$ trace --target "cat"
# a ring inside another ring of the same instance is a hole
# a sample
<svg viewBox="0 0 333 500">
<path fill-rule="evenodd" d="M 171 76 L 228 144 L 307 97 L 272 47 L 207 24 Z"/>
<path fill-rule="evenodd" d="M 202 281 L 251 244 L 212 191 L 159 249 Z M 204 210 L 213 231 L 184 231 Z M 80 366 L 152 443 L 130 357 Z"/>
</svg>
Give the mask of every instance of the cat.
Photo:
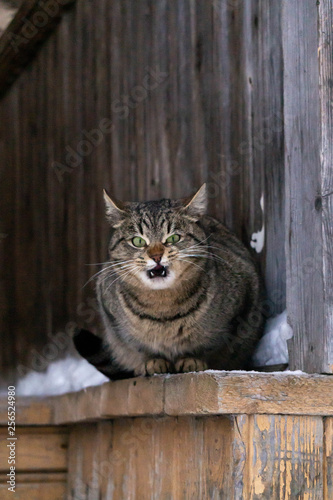
<svg viewBox="0 0 333 500">
<path fill-rule="evenodd" d="M 207 203 L 206 185 L 203 185 L 195 195 L 179 200 L 163 199 L 159 201 L 137 202 L 121 202 L 112 198 L 104 191 L 106 215 L 112 229 L 108 249 L 108 260 L 99 274 L 96 287 L 99 306 L 104 326 L 104 332 L 102 340 L 85 330 L 78 331 L 74 339 L 78 351 L 101 371 L 112 379 L 167 373 L 180 373 L 210 369 L 225 370 L 246 369 L 250 367 L 251 356 L 262 334 L 263 324 L 261 305 L 263 294 L 261 279 L 249 251 L 225 226 L 214 218 L 206 215 Z"/>
<path fill-rule="evenodd" d="M 15 15 L 18 9 L 22 3 L 22 0 L 0 0 L 0 36 L 4 31 L 7 27 Z"/>
</svg>

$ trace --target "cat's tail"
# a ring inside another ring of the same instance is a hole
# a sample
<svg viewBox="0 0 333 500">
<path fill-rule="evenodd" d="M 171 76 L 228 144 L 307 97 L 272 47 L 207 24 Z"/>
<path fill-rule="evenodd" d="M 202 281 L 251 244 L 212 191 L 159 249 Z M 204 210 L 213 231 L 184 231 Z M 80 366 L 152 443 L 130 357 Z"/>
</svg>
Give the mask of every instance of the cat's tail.
<svg viewBox="0 0 333 500">
<path fill-rule="evenodd" d="M 112 380 L 124 379 L 134 377 L 134 372 L 125 370 L 119 367 L 114 361 L 111 354 L 105 346 L 102 339 L 87 330 L 78 328 L 74 333 L 73 340 L 75 347 L 79 354 L 104 375 Z"/>
</svg>

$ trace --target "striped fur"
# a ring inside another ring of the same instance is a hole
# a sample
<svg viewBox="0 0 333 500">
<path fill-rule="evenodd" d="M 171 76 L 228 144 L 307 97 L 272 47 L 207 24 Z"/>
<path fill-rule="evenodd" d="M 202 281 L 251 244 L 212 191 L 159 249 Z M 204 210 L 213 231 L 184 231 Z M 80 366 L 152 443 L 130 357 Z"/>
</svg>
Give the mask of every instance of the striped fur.
<svg viewBox="0 0 333 500">
<path fill-rule="evenodd" d="M 207 368 L 214 369 L 246 369 L 262 331 L 262 315 L 260 311 L 261 290 L 260 279 L 250 255 L 240 241 L 215 219 L 206 215 L 206 195 L 204 186 L 192 197 L 181 200 L 165 200 L 142 203 L 123 203 L 112 199 L 105 193 L 106 210 L 108 219 L 113 229 L 109 244 L 109 260 L 100 272 L 97 283 L 97 292 L 100 309 L 104 324 L 104 342 L 112 362 L 122 371 L 142 375 L 156 373 L 199 370 Z M 150 277 L 149 271 L 158 264 L 168 271 L 166 277 Z M 144 248 L 136 248 L 132 241 L 137 236 L 146 241 Z M 180 241 L 173 244 L 166 243 L 167 238 L 175 234 L 180 236 Z"/>
</svg>

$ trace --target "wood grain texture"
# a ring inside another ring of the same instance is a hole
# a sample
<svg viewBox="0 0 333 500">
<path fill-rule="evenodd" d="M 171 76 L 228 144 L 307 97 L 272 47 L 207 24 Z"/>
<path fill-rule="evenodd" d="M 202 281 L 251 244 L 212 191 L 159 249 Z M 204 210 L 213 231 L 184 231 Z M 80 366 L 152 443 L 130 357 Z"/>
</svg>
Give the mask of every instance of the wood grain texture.
<svg viewBox="0 0 333 500">
<path fill-rule="evenodd" d="M 330 499 L 324 487 L 323 436 L 323 421 L 321 417 L 273 415 L 254 415 L 239 415 L 235 418 L 215 417 L 149 418 L 121 419 L 105 422 L 75 426 L 71 431 L 68 497 L 99 498 L 127 499 L 144 498 L 181 500 L 186 499 L 207 498 L 217 500 L 241 499 L 254 500 L 306 499 L 311 500 Z"/>
<path fill-rule="evenodd" d="M 300 2 L 283 2 L 284 103 L 286 187 L 286 218 L 287 298 L 288 314 L 295 334 L 290 343 L 290 368 L 313 372 L 332 373 L 332 264 L 331 260 L 332 242 L 332 211 L 330 190 L 332 186 L 331 160 L 332 152 L 330 142 L 332 127 L 329 74 L 332 70 L 332 53 L 326 42 L 332 37 L 331 8 L 330 2 L 313 2 L 309 0 Z"/>
<path fill-rule="evenodd" d="M 39 401 L 33 398 L 26 397 L 20 399 L 17 403 L 17 407 L 16 416 L 21 426 L 22 425 L 28 425 L 33 423 L 38 421 L 39 425 L 50 424 L 54 419 L 54 414 L 53 405 L 49 403 L 45 400 Z M 0 398 L 0 422 L 6 422 L 8 413 L 8 405 L 6 399 Z"/>
<path fill-rule="evenodd" d="M 247 2 L 178 0 L 174 2 L 145 0 L 139 2 L 121 1 L 94 0 L 77 2 L 64 14 L 60 23 L 0 102 L 0 116 L 12 116 L 13 120 L 0 120 L 0 149 L 2 161 L 0 195 L 0 232 L 9 235 L 0 241 L 4 264 L 0 269 L 0 309 L 4 313 L 1 327 L 9 350 L 0 362 L 11 381 L 31 369 L 43 371 L 49 363 L 69 350 L 71 332 L 76 323 L 98 332 L 99 326 L 93 283 L 82 287 L 99 268 L 86 265 L 105 261 L 108 230 L 104 217 L 102 189 L 106 188 L 119 199 L 138 200 L 188 195 L 206 180 L 209 191 L 209 211 L 228 225 L 249 247 L 253 233 L 260 231 L 264 224 L 269 240 L 261 253 L 254 254 L 265 273 L 269 296 L 268 315 L 284 308 L 283 206 L 284 180 L 281 157 L 282 133 L 280 129 L 282 53 L 278 3 L 268 7 L 254 0 Z M 263 213 L 259 202 L 263 193 L 266 207 Z M 113 122 L 101 132 L 106 119 Z M 15 374 L 15 362 L 20 369 Z"/>
<path fill-rule="evenodd" d="M 45 470 L 50 471 L 57 471 L 59 472 L 67 470 L 67 451 L 68 435 L 66 431 L 60 427 L 46 427 L 36 429 L 32 427 L 25 427 L 23 428 L 17 428 L 16 435 L 17 439 L 15 443 L 16 461 L 16 472 L 31 472 L 36 472 Z M 7 472 L 8 466 L 7 462 L 8 450 L 7 446 L 1 446 L 0 453 L 0 462 L 1 472 Z M 8 429 L 1 427 L 0 432 L 1 440 L 8 438 Z"/>
<path fill-rule="evenodd" d="M 16 476 L 16 484 L 15 493 L 8 491 L 6 482 L 8 478 L 5 474 L 0 475 L 0 494 L 2 500 L 9 500 L 13 498 L 20 500 L 65 500 L 66 496 L 65 497 L 67 482 L 67 474 L 65 473 L 48 472 L 42 473 L 18 473 Z"/>
<path fill-rule="evenodd" d="M 332 142 L 333 128 L 333 57 L 332 50 L 333 28 L 333 14 L 331 2 L 326 0 L 319 3 L 318 8 L 318 44 L 320 105 L 321 121 L 321 192 L 317 199 L 318 210 L 321 208 L 322 218 L 323 258 L 325 301 L 324 299 L 324 328 L 325 334 L 323 350 L 324 361 L 326 366 L 325 372 L 333 373 L 333 250 L 333 173 L 332 169 L 333 159 L 333 146 Z"/>
<path fill-rule="evenodd" d="M 7 490 L 7 485 L 0 484 L 0 494 L 2 500 L 12 500 L 13 494 L 16 500 L 66 500 L 66 482 L 59 482 L 51 483 L 53 482 L 43 483 L 44 482 L 29 483 L 27 484 L 20 482 L 21 478 L 17 476 L 18 485 L 17 486 L 14 494 Z"/>
<path fill-rule="evenodd" d="M 165 412 L 170 415 L 185 414 L 227 413 L 231 414 L 240 413 L 254 414 L 255 413 L 309 415 L 322 415 L 331 414 L 333 397 L 333 382 L 329 376 L 321 379 L 323 383 L 322 387 L 327 396 L 321 399 L 318 383 L 320 384 L 320 375 L 313 378 L 281 374 L 272 376 L 262 374 L 240 375 L 228 373 L 224 376 L 216 376 L 208 374 L 188 375 L 181 379 L 177 376 L 165 380 Z"/>
<path fill-rule="evenodd" d="M 324 475 L 323 479 L 324 485 L 324 499 L 328 500 L 333 497 L 333 418 L 325 418 L 324 421 Z"/>
<path fill-rule="evenodd" d="M 300 499 L 319 500 L 323 498 L 323 423 L 321 417 L 306 417 L 258 415 L 254 415 L 250 417 L 243 416 L 237 419 L 239 426 L 239 434 L 234 443 L 234 455 L 236 459 L 237 481 L 235 485 L 237 498 L 244 498 L 254 500 L 284 499 L 289 500 Z"/>
<path fill-rule="evenodd" d="M 209 373 L 188 374 L 168 376 L 158 376 L 113 382 L 74 393 L 42 399 L 18 398 L 17 405 L 17 425 L 60 425 L 122 417 L 165 416 L 233 414 L 276 414 L 333 416 L 333 379 L 329 376 L 309 375 L 215 372 Z M 7 425 L 7 401 L 0 399 L 0 425 Z"/>
<path fill-rule="evenodd" d="M 201 498 L 230 499 L 232 465 L 231 460 L 232 422 L 223 416 L 214 418 L 150 419 L 139 418 L 119 420 L 83 426 L 73 428 L 70 439 L 70 454 L 68 498 L 82 498 L 100 498 L 126 499 L 149 498 L 165 500 L 170 499 L 176 500 Z"/>
</svg>

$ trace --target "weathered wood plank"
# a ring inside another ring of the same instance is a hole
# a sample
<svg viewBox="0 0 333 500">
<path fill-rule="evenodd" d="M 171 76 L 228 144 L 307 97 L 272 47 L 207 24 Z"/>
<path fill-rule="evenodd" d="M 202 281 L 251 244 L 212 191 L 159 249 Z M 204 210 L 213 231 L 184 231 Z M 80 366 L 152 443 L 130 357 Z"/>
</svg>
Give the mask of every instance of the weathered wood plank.
<svg viewBox="0 0 333 500">
<path fill-rule="evenodd" d="M 35 423 L 39 425 L 46 425 L 52 423 L 54 415 L 53 406 L 54 405 L 46 400 L 39 401 L 33 398 L 24 397 L 26 398 L 21 398 L 17 401 L 16 412 L 16 418 L 20 425 L 32 425 Z M 8 413 L 8 405 L 6 399 L 0 398 L 0 421 L 3 426 L 8 419 L 7 417 Z"/>
<path fill-rule="evenodd" d="M 150 379 L 139 378 L 133 381 L 122 381 L 106 384 L 99 388 L 91 388 L 84 392 L 66 395 L 54 399 L 55 407 L 55 423 L 62 424 L 108 417 L 155 415 L 192 415 L 257 413 L 307 415 L 333 415 L 333 379 L 324 376 L 252 374 L 241 374 L 222 372 L 224 374 L 194 374 L 176 375 L 167 377 L 157 376 Z"/>
<path fill-rule="evenodd" d="M 66 482 L 67 478 L 67 472 L 38 472 L 34 471 L 33 473 L 27 472 L 18 472 L 19 481 L 18 482 L 23 484 L 32 483 L 42 482 L 49 483 L 58 483 L 58 482 L 62 483 Z M 1 473 L 0 476 L 0 483 L 5 483 L 7 480 L 6 474 Z"/>
<path fill-rule="evenodd" d="M 54 420 L 57 424 L 74 421 L 82 421 L 82 416 L 85 415 L 84 421 L 99 419 L 102 415 L 109 417 L 124 415 L 129 416 L 158 415 L 163 414 L 164 408 L 164 377 L 153 377 L 151 378 L 137 378 L 133 380 L 126 380 L 114 382 L 97 387 L 92 387 L 80 392 L 67 394 L 59 397 L 49 399 L 54 408 Z"/>
<path fill-rule="evenodd" d="M 35 471 L 67 471 L 67 452 L 68 434 L 66 430 L 60 427 L 33 428 L 25 427 L 23 428 L 17 428 L 16 433 L 15 449 L 16 459 L 16 471 L 20 472 Z M 7 472 L 8 466 L 7 460 L 8 456 L 8 448 L 5 446 L 1 446 L 0 453 L 0 468 L 1 472 Z M 1 427 L 0 431 L 1 441 L 9 436 L 6 428 Z"/>
<path fill-rule="evenodd" d="M 97 429 L 95 425 L 78 426 L 71 431 L 70 446 L 69 450 L 70 456 L 68 497 L 85 494 L 89 498 L 98 498 L 98 494 L 106 498 L 133 500 L 139 498 L 171 499 L 178 500 L 194 498 L 231 499 L 230 491 L 232 467 L 231 458 L 232 421 L 223 417 L 214 417 L 208 420 L 204 418 L 161 419 L 143 418 L 117 420 L 99 424 Z"/>
<path fill-rule="evenodd" d="M 330 500 L 333 496 L 333 418 L 325 418 L 324 421 L 324 475 L 323 479 L 324 485 L 324 500 Z"/>
<path fill-rule="evenodd" d="M 254 415 L 250 417 L 243 416 L 237 419 L 240 433 L 236 440 L 237 445 L 234 449 L 234 458 L 236 459 L 237 481 L 234 485 L 236 489 L 236 498 L 247 498 L 253 500 L 261 500 L 306 498 L 310 500 L 319 500 L 323 498 L 323 423 L 320 417 Z"/>
<path fill-rule="evenodd" d="M 318 375 L 276 374 L 249 372 L 212 372 L 205 373 L 139 378 L 108 383 L 78 392 L 42 399 L 21 397 L 17 399 L 17 425 L 58 425 L 120 417 L 159 416 L 167 415 L 178 416 L 184 415 L 263 414 L 313 415 L 333 416 L 333 377 Z M 0 401 L 0 425 L 6 426 L 7 421 L 7 401 L 3 397 Z"/>
<path fill-rule="evenodd" d="M 331 2 L 327 0 L 318 2 L 318 31 L 319 83 L 321 122 L 321 192 L 316 201 L 318 210 L 322 209 L 323 260 L 325 296 L 324 309 L 324 322 L 325 334 L 323 350 L 325 354 L 325 372 L 333 373 L 333 255 L 333 168 L 333 146 L 332 142 L 333 130 L 333 58 L 332 48 L 333 32 L 333 11 Z"/>
<path fill-rule="evenodd" d="M 171 415 L 194 414 L 246 413 L 250 414 L 254 413 L 308 415 L 331 415 L 333 411 L 332 403 L 333 399 L 333 380 L 329 377 L 311 376 L 300 376 L 283 374 L 270 376 L 266 374 L 250 374 L 244 375 L 233 373 L 225 373 L 225 376 L 209 374 L 199 374 L 195 376 L 191 374 L 182 378 L 178 376 L 171 377 L 165 380 L 165 413 Z M 322 382 L 321 388 L 326 393 L 325 397 L 321 399 L 319 386 Z"/>
<path fill-rule="evenodd" d="M 67 498 L 98 498 L 97 493 L 99 489 L 99 482 L 95 477 L 95 472 L 99 469 L 98 450 L 101 445 L 100 436 L 97 435 L 97 424 L 90 424 L 72 428 L 70 432 L 68 454 L 68 473 Z M 112 442 L 108 441 L 108 446 L 113 446 Z"/>
<path fill-rule="evenodd" d="M 332 177 L 331 169 L 332 149 L 328 144 L 331 137 L 332 125 L 330 97 L 331 50 L 327 43 L 332 34 L 331 11 L 330 2 L 294 1 L 283 2 L 284 100 L 286 188 L 286 218 L 287 298 L 288 314 L 295 334 L 290 343 L 290 368 L 311 372 L 332 373 L 332 265 L 330 256 L 332 249 L 331 205 Z"/>
<path fill-rule="evenodd" d="M 15 493 L 8 491 L 8 486 L 7 481 L 9 477 L 5 474 L 0 475 L 0 494 L 2 500 L 9 500 L 13 498 L 20 500 L 65 500 L 66 496 L 65 497 L 67 482 L 67 473 L 48 472 L 40 473 L 34 472 L 32 473 L 20 473 L 16 474 L 16 482 Z"/>
<path fill-rule="evenodd" d="M 252 243 L 258 252 L 260 248 L 260 238 L 264 239 L 264 247 L 259 255 L 259 259 L 264 276 L 267 295 L 264 311 L 267 318 L 283 311 L 286 304 L 286 293 L 285 274 L 286 270 L 285 253 L 285 194 L 283 108 L 283 64 L 281 23 L 282 13 L 282 2 L 263 2 L 253 1 L 251 16 L 252 33 L 253 40 L 251 48 L 254 62 L 245 83 L 251 96 L 251 113 L 252 117 L 251 139 L 252 151 L 250 168 L 247 172 L 249 176 L 248 181 L 251 191 L 248 202 L 251 209 L 251 217 L 249 242 L 252 236 Z M 257 239 L 257 245 L 254 245 L 253 239 Z"/>
<path fill-rule="evenodd" d="M 17 485 L 15 489 L 15 493 L 9 492 L 6 485 L 0 484 L 0 494 L 2 500 L 12 500 L 14 495 L 15 500 L 66 500 L 66 482 L 50 482 L 44 483 L 42 477 L 40 482 L 30 483 L 23 483 L 19 474 L 17 477 Z"/>
</svg>

